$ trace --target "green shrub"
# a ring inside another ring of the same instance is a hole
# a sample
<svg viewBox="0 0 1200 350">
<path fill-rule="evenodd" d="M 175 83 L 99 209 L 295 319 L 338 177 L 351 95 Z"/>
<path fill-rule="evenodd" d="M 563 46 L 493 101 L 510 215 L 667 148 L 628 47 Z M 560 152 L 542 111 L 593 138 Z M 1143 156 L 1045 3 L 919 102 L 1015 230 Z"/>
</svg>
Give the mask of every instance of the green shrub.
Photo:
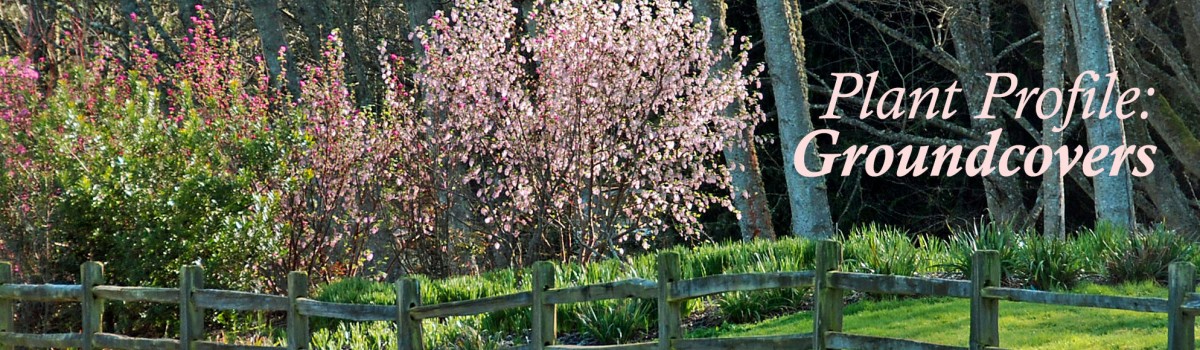
<svg viewBox="0 0 1200 350">
<path fill-rule="evenodd" d="M 907 276 L 914 275 L 923 264 L 925 258 L 913 243 L 911 237 L 905 232 L 895 228 L 872 225 L 856 227 L 847 237 L 842 238 L 844 257 L 844 263 L 853 271 L 890 275 L 898 275 Z"/>
<path fill-rule="evenodd" d="M 759 291 L 725 293 L 716 299 L 716 304 L 721 315 L 726 321 L 734 323 L 748 323 L 761 321 L 768 317 L 788 311 L 796 310 L 807 301 L 807 289 L 774 289 Z"/>
<path fill-rule="evenodd" d="M 1125 239 L 1117 239 L 1106 251 L 1106 267 L 1109 279 L 1114 283 L 1132 282 L 1149 280 L 1166 281 L 1168 267 L 1172 262 L 1183 261 L 1189 261 L 1194 255 L 1195 247 L 1185 238 L 1160 226 L 1149 229 L 1135 229 Z"/>
<path fill-rule="evenodd" d="M 502 336 L 479 326 L 475 317 L 463 317 L 439 322 L 427 322 L 424 335 L 426 349 L 480 350 L 492 350 L 499 349 L 503 342 Z"/>
<path fill-rule="evenodd" d="M 948 265 L 952 260 L 950 251 L 949 242 L 940 238 L 926 235 L 918 235 L 915 240 L 921 264 L 917 268 L 919 272 L 945 272 L 942 267 Z"/>
<path fill-rule="evenodd" d="M 375 282 L 364 278 L 352 277 L 321 286 L 314 292 L 314 300 L 339 303 L 383 305 L 394 305 L 396 301 L 395 287 L 391 284 Z"/>
<path fill-rule="evenodd" d="M 1073 288 L 1085 272 L 1085 260 L 1072 242 L 1062 239 L 1053 239 L 1038 235 L 1033 235 L 1024 238 L 1025 245 L 1021 247 L 1018 253 L 1018 263 L 1016 267 L 1017 272 L 1024 275 L 1032 287 L 1041 290 L 1063 289 L 1064 290 Z"/>
<path fill-rule="evenodd" d="M 339 303 L 382 305 L 395 305 L 396 301 L 395 287 L 391 284 L 376 282 L 362 278 L 353 277 L 344 279 L 318 287 L 314 293 L 314 300 Z M 313 328 L 318 330 L 339 327 L 344 323 L 353 323 L 347 322 L 338 322 L 325 318 L 314 318 L 312 322 Z"/>
<path fill-rule="evenodd" d="M 724 244 L 707 244 L 688 249 L 674 249 L 680 254 L 683 278 L 695 278 L 726 273 L 732 269 L 739 269 L 740 273 L 757 272 L 796 271 L 811 270 L 814 266 L 814 254 L 815 244 L 811 240 L 803 238 L 783 238 L 775 241 L 760 240 L 749 242 L 736 242 Z"/>
<path fill-rule="evenodd" d="M 1110 249 L 1123 249 L 1129 238 L 1129 231 L 1118 227 L 1108 222 L 1102 222 L 1093 229 L 1086 229 L 1078 232 L 1074 238 L 1077 253 L 1084 261 L 1086 270 L 1090 273 L 1100 275 L 1106 274 L 1108 257 Z"/>
<path fill-rule="evenodd" d="M 396 348 L 396 332 L 393 322 L 343 322 L 332 328 L 315 329 L 312 334 L 311 347 L 316 350 L 367 350 Z"/>
<path fill-rule="evenodd" d="M 796 309 L 806 301 L 807 288 L 799 289 L 777 289 L 758 291 L 724 293 L 714 297 L 719 313 L 732 323 L 757 322 L 769 316 Z M 797 250 L 786 253 L 772 249 L 763 249 L 758 253 L 731 256 L 734 264 L 726 267 L 722 273 L 729 274 L 811 270 L 815 267 L 811 265 L 813 251 L 796 245 Z M 765 244 L 769 247 L 769 243 L 757 243 L 758 248 Z"/>
<path fill-rule="evenodd" d="M 1009 227 L 993 223 L 972 226 L 971 231 L 954 230 L 948 242 L 948 248 L 949 262 L 938 266 L 950 272 L 958 273 L 964 276 L 970 276 L 972 269 L 972 257 L 975 251 L 982 250 L 994 250 L 1000 253 L 1001 260 L 1002 278 L 1008 279 L 1017 264 L 1017 249 L 1024 244 L 1021 235 Z"/>
<path fill-rule="evenodd" d="M 574 309 L 578 319 L 578 332 L 600 344 L 623 344 L 639 339 L 639 336 L 648 333 L 657 323 L 657 308 L 655 303 L 639 299 L 621 299 L 577 304 Z"/>
</svg>

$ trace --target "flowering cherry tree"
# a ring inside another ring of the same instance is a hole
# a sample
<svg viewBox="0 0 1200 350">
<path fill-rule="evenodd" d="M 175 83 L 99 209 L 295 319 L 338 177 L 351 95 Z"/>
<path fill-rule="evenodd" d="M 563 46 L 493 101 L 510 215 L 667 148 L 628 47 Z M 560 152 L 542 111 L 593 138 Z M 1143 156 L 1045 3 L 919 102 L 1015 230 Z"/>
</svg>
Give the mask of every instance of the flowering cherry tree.
<svg viewBox="0 0 1200 350">
<path fill-rule="evenodd" d="M 647 246 L 658 235 L 678 232 L 689 238 L 700 235 L 698 213 L 714 205 L 729 205 L 727 197 L 714 195 L 711 189 L 727 187 L 728 171 L 717 156 L 727 140 L 762 116 L 755 107 L 730 119 L 721 113 L 733 101 L 754 102 L 746 87 L 756 81 L 758 69 L 746 74 L 746 46 L 737 51 L 731 38 L 718 51 L 709 50 L 709 28 L 694 22 L 691 8 L 669 0 L 641 0 L 597 3 L 589 0 L 537 1 L 524 19 L 509 1 L 467 0 L 448 15 L 436 14 L 426 30 L 415 33 L 424 50 L 415 79 L 423 90 L 426 115 L 405 135 L 422 154 L 412 156 L 422 164 L 463 169 L 458 177 L 442 183 L 445 191 L 468 203 L 478 216 L 469 223 L 502 250 L 523 253 L 522 259 L 577 256 L 584 259 L 622 252 L 623 247 Z M 726 70 L 711 69 L 723 54 L 734 56 L 736 63 Z"/>
</svg>

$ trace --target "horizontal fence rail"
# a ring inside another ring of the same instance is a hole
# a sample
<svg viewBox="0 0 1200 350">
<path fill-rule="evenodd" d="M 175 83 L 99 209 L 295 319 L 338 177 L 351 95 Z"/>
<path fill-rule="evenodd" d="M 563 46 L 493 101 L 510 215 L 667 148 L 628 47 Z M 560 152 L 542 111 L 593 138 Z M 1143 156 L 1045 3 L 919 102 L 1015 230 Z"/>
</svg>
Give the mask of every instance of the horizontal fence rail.
<svg viewBox="0 0 1200 350">
<path fill-rule="evenodd" d="M 179 302 L 180 290 L 176 288 L 133 287 L 105 286 L 95 286 L 93 292 L 97 298 L 114 301 L 135 302 L 144 302 L 168 304 L 176 304 Z"/>
<path fill-rule="evenodd" d="M 690 280 L 680 281 L 672 286 L 671 300 L 683 300 L 730 292 L 788 288 L 812 287 L 815 273 L 811 271 L 803 271 L 801 272 L 755 273 L 737 274 L 713 275 Z"/>
<path fill-rule="evenodd" d="M 1159 298 L 1096 295 L 1061 293 L 998 287 L 989 287 L 982 290 L 984 296 L 1003 300 L 1080 307 L 1112 309 L 1154 313 L 1166 313 L 1170 310 L 1168 300 Z"/>
<path fill-rule="evenodd" d="M 0 287 L 0 299 L 4 299 L 45 302 L 77 302 L 81 300 L 82 290 L 81 285 L 51 285 L 5 284 Z"/>
<path fill-rule="evenodd" d="M 833 272 L 830 276 L 831 284 L 837 288 L 869 293 L 899 295 L 922 296 L 935 296 L 965 298 L 971 298 L 971 283 L 967 281 L 931 278 L 840 272 Z"/>
<path fill-rule="evenodd" d="M 425 305 L 412 307 L 409 312 L 415 320 L 460 316 L 469 316 L 491 312 L 501 311 L 509 309 L 529 307 L 532 305 L 532 293 L 527 292 L 469 300 L 450 302 L 431 305 Z"/>
<path fill-rule="evenodd" d="M 971 280 L 958 280 L 843 272 L 840 243 L 832 241 L 817 242 L 816 271 L 792 271 L 714 275 L 682 280 L 678 254 L 669 252 L 659 254 L 657 280 L 633 279 L 578 286 L 554 287 L 555 266 L 545 262 L 534 263 L 532 289 L 505 295 L 427 305 L 422 304 L 416 280 L 404 278 L 395 283 L 397 300 L 393 305 L 344 304 L 310 299 L 308 276 L 300 271 L 288 275 L 288 296 L 204 288 L 203 270 L 196 266 L 182 267 L 179 288 L 104 286 L 103 265 L 90 261 L 81 266 L 80 285 L 13 284 L 11 264 L 0 262 L 0 316 L 0 343 L 0 350 L 16 347 L 51 348 L 265 350 L 308 349 L 311 341 L 309 318 L 318 317 L 360 322 L 388 321 L 397 323 L 397 348 L 404 350 L 424 349 L 422 320 L 474 315 L 523 308 L 532 310 L 530 343 L 510 348 L 514 350 L 570 349 L 743 350 L 798 348 L 831 349 L 1000 349 L 999 326 L 999 300 L 1168 314 L 1168 349 L 1195 349 L 1194 332 L 1195 316 L 1200 313 L 1200 293 L 1195 293 L 1195 267 L 1186 261 L 1169 266 L 1169 298 L 1087 295 L 1000 287 L 999 253 L 980 250 L 973 255 Z M 686 300 L 728 293 L 788 288 L 813 288 L 813 328 L 777 336 L 689 339 L 682 336 L 682 305 Z M 844 293 L 850 291 L 878 294 L 948 297 L 971 299 L 969 347 L 950 346 L 912 340 L 845 333 L 842 328 Z M 557 345 L 556 305 L 632 298 L 658 301 L 658 340 L 643 343 L 595 346 Z M 227 344 L 205 340 L 203 311 L 208 310 L 287 312 L 286 347 Z M 178 339 L 138 338 L 103 332 L 101 319 L 107 301 L 173 304 L 180 306 L 180 334 Z M 82 324 L 80 333 L 36 334 L 14 332 L 13 302 L 81 303 Z"/>
<path fill-rule="evenodd" d="M 198 308 L 206 309 L 240 311 L 287 311 L 289 307 L 288 297 L 235 291 L 203 289 L 193 290 L 194 302 Z M 174 302 L 178 302 L 179 297 L 177 294 Z"/>
</svg>

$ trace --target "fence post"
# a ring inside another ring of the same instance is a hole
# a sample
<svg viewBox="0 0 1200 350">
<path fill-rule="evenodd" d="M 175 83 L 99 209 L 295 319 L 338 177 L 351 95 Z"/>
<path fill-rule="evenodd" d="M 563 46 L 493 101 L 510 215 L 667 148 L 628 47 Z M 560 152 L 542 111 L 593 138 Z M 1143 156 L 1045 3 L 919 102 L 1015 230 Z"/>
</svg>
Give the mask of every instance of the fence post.
<svg viewBox="0 0 1200 350">
<path fill-rule="evenodd" d="M 1195 289 L 1196 268 L 1191 262 L 1176 262 L 1169 265 L 1168 332 L 1168 350 L 1195 350 L 1195 316 L 1187 313 L 1180 309 L 1190 298 Z"/>
<path fill-rule="evenodd" d="M 6 298 L 0 298 L 0 332 L 16 332 L 13 327 L 12 321 L 14 317 L 12 307 L 13 301 Z M 0 261 L 0 285 L 12 283 L 12 262 L 4 261 Z M 0 350 L 12 350 L 12 345 L 8 344 L 0 344 Z"/>
<path fill-rule="evenodd" d="M 682 329 L 681 325 L 683 301 L 670 301 L 672 285 L 681 279 L 680 256 L 674 252 L 665 252 L 658 255 L 658 285 L 659 291 L 657 300 L 658 308 L 658 333 L 659 341 L 657 349 L 662 350 L 669 350 L 673 348 L 673 340 L 682 338 Z"/>
<path fill-rule="evenodd" d="M 843 310 L 844 302 L 842 290 L 833 286 L 831 282 L 831 273 L 839 270 L 842 263 L 842 248 L 840 243 L 832 240 L 822 240 L 817 242 L 815 252 L 815 262 L 814 301 L 816 305 L 812 308 L 817 311 L 814 316 L 813 329 L 814 349 L 823 350 L 828 348 L 827 338 L 828 332 L 842 332 L 843 320 Z"/>
<path fill-rule="evenodd" d="M 193 346 L 193 342 L 203 340 L 205 331 L 203 310 L 196 305 L 193 292 L 204 287 L 204 271 L 200 266 L 190 265 L 185 265 L 180 268 L 180 347 L 184 350 L 190 350 Z"/>
<path fill-rule="evenodd" d="M 422 320 L 414 319 L 410 313 L 411 309 L 421 304 L 419 288 L 415 280 L 408 278 L 402 278 L 396 282 L 396 287 L 398 312 L 397 327 L 397 342 L 399 350 L 423 350 L 423 339 Z"/>
<path fill-rule="evenodd" d="M 13 300 L 7 299 L 0 299 L 0 332 L 15 332 L 14 325 L 14 319 Z M 13 282 L 13 270 L 10 262 L 0 262 L 0 285 L 7 284 Z M 12 350 L 14 346 L 5 344 L 0 344 L 0 350 Z"/>
<path fill-rule="evenodd" d="M 309 281 L 307 273 L 299 271 L 294 271 L 289 273 L 288 278 L 288 290 L 289 308 L 287 314 L 287 350 L 307 350 L 310 345 L 310 339 L 311 337 L 308 317 L 300 314 L 297 307 L 297 298 L 308 298 Z"/>
<path fill-rule="evenodd" d="M 986 287 L 999 287 L 1001 283 L 1001 262 L 999 252 L 992 250 L 981 250 L 974 253 L 972 257 L 971 283 L 972 291 L 970 322 L 970 349 L 975 350 L 990 347 L 999 347 L 999 300 L 994 298 L 985 298 L 982 293 Z"/>
<path fill-rule="evenodd" d="M 96 297 L 93 290 L 95 286 L 104 283 L 103 265 L 99 262 L 89 261 L 81 264 L 81 277 L 80 281 L 83 293 L 81 301 L 82 319 L 82 350 L 91 350 L 95 348 L 93 344 L 94 334 L 101 331 L 102 316 L 104 309 L 104 301 Z"/>
<path fill-rule="evenodd" d="M 548 346 L 554 345 L 557 339 L 556 330 L 556 306 L 546 302 L 546 292 L 553 288 L 555 284 L 555 269 L 552 263 L 545 261 L 539 261 L 533 264 L 532 307 L 532 334 L 531 341 L 532 349 L 543 349 Z"/>
</svg>

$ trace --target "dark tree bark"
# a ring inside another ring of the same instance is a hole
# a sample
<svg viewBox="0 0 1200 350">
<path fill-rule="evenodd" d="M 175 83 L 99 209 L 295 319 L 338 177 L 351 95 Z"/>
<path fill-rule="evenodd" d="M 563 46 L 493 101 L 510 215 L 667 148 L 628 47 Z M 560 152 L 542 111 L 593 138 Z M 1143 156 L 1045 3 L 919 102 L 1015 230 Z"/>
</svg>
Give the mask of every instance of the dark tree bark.
<svg viewBox="0 0 1200 350">
<path fill-rule="evenodd" d="M 26 39 L 25 55 L 33 62 L 51 62 L 51 66 L 43 68 L 52 71 L 56 68 L 52 66 L 52 61 L 48 59 L 51 51 L 50 45 L 51 45 L 50 35 L 57 17 L 55 14 L 57 6 L 55 0 L 29 0 L 26 9 L 29 15 L 28 24 L 24 34 Z"/>
<path fill-rule="evenodd" d="M 1175 0 L 1174 5 L 1179 20 L 1178 24 L 1183 33 L 1186 44 L 1186 50 L 1190 65 L 1192 69 L 1193 79 L 1200 80 L 1200 1 L 1188 0 Z"/>
<path fill-rule="evenodd" d="M 324 43 L 326 38 L 335 28 L 339 30 L 340 37 L 343 47 L 345 63 L 345 75 L 350 85 L 357 105 L 361 107 L 371 106 L 374 102 L 374 96 L 366 69 L 358 33 L 355 21 L 358 15 L 357 9 L 358 3 L 352 0 L 338 1 L 339 6 L 332 8 L 328 0 L 297 0 L 296 5 L 296 18 L 308 41 L 308 46 L 312 53 L 313 57 L 319 57 L 324 50 Z"/>
<path fill-rule="evenodd" d="M 731 176 L 731 196 L 734 207 L 739 212 L 738 223 L 743 240 L 747 241 L 757 238 L 772 240 L 776 238 L 771 215 L 767 205 L 766 192 L 761 175 L 754 140 L 754 125 L 749 125 L 738 134 L 723 150 Z M 724 0 L 691 0 L 698 21 L 708 21 L 711 29 L 710 49 L 718 53 L 724 45 L 729 33 L 726 24 L 726 5 Z M 746 111 L 742 101 L 735 101 L 725 109 L 726 117 L 733 118 Z M 726 53 L 712 69 L 719 71 L 733 69 L 733 59 Z"/>
<path fill-rule="evenodd" d="M 1173 41 L 1142 6 L 1131 3 L 1122 7 L 1123 14 L 1130 19 L 1125 25 L 1113 28 L 1115 35 L 1123 42 L 1149 44 L 1154 50 L 1140 50 L 1139 45 L 1129 44 L 1121 52 L 1121 65 L 1126 77 L 1134 77 L 1142 87 L 1156 87 L 1156 96 L 1150 98 L 1161 100 L 1151 111 L 1157 112 L 1147 119 L 1153 129 L 1163 140 L 1176 157 L 1182 160 L 1183 169 L 1192 176 L 1200 177 L 1200 141 L 1195 128 L 1200 123 L 1200 68 L 1184 57 L 1189 55 L 1175 47 L 1182 44 Z M 1200 20 L 1195 14 L 1188 14 L 1200 5 L 1177 5 L 1177 14 L 1182 19 Z M 1184 35 L 1188 52 L 1200 44 L 1200 39 Z M 1179 26 L 1187 33 L 1191 27 L 1200 25 L 1183 23 Z"/>
<path fill-rule="evenodd" d="M 362 48 L 361 37 L 355 22 L 359 15 L 357 9 L 357 1 L 349 0 L 340 0 L 341 5 L 336 25 L 340 30 L 346 62 L 346 75 L 352 88 L 357 105 L 361 107 L 372 106 L 375 100 L 374 91 L 371 87 L 371 80 L 367 72 Z"/>
<path fill-rule="evenodd" d="M 1144 177 L 1136 179 L 1138 186 L 1146 193 L 1153 205 L 1151 212 L 1158 212 L 1153 216 L 1154 221 L 1161 222 L 1168 228 L 1189 238 L 1196 239 L 1200 233 L 1200 217 L 1190 206 L 1188 197 L 1181 189 L 1178 181 L 1169 167 L 1170 163 L 1161 151 L 1150 156 L 1157 168 Z M 1147 145 L 1154 144 L 1144 121 L 1134 118 L 1125 121 L 1131 144 Z M 1138 101 L 1140 105 L 1153 110 L 1152 106 L 1159 103 L 1155 99 L 1146 101 Z"/>
<path fill-rule="evenodd" d="M 296 3 L 296 19 L 305 35 L 308 42 L 308 48 L 314 57 L 318 57 L 323 50 L 323 39 L 332 30 L 331 19 L 331 14 L 325 0 L 298 0 Z"/>
<path fill-rule="evenodd" d="M 286 71 L 286 76 L 283 76 L 288 90 L 294 96 L 299 96 L 299 81 L 296 76 L 297 72 L 291 66 L 292 61 L 285 52 L 281 61 L 280 49 L 288 46 L 282 26 L 281 16 L 277 0 L 247 0 L 248 4 L 251 9 L 254 23 L 257 28 L 264 59 L 268 68 L 272 85 L 276 89 L 284 89 L 283 82 L 279 79 L 284 73 L 284 60 L 289 66 Z"/>
<path fill-rule="evenodd" d="M 990 25 L 990 0 L 961 0 L 956 2 L 949 20 L 950 33 L 953 37 L 959 69 L 958 73 L 972 118 L 971 123 L 972 129 L 980 135 L 996 129 L 1004 128 L 1004 122 L 998 117 L 991 119 L 973 118 L 980 114 L 988 86 L 989 78 L 985 75 L 995 71 L 995 66 Z M 1021 186 L 1017 177 L 1004 177 L 995 172 L 982 178 L 990 217 L 995 221 L 1020 227 L 1029 223 Z M 1005 132 L 1000 138 L 998 148 L 1006 148 L 1011 144 Z"/>
<path fill-rule="evenodd" d="M 792 235 L 816 238 L 831 237 L 834 232 L 828 201 L 826 184 L 824 177 L 803 177 L 795 170 L 794 157 L 799 140 L 813 130 L 808 100 L 808 85 L 805 73 L 804 42 L 801 31 L 801 15 L 799 3 L 795 0 L 756 0 L 756 7 L 760 20 L 766 48 L 766 60 L 779 121 L 780 141 L 783 149 L 785 176 L 788 188 Z M 816 149 L 807 151 L 808 169 L 819 168 Z"/>
<path fill-rule="evenodd" d="M 184 35 L 189 37 L 188 30 L 193 28 L 192 18 L 195 18 L 198 14 L 196 7 L 202 3 L 198 0 L 175 0 L 178 9 L 178 13 L 177 17 L 180 22 Z"/>
</svg>

